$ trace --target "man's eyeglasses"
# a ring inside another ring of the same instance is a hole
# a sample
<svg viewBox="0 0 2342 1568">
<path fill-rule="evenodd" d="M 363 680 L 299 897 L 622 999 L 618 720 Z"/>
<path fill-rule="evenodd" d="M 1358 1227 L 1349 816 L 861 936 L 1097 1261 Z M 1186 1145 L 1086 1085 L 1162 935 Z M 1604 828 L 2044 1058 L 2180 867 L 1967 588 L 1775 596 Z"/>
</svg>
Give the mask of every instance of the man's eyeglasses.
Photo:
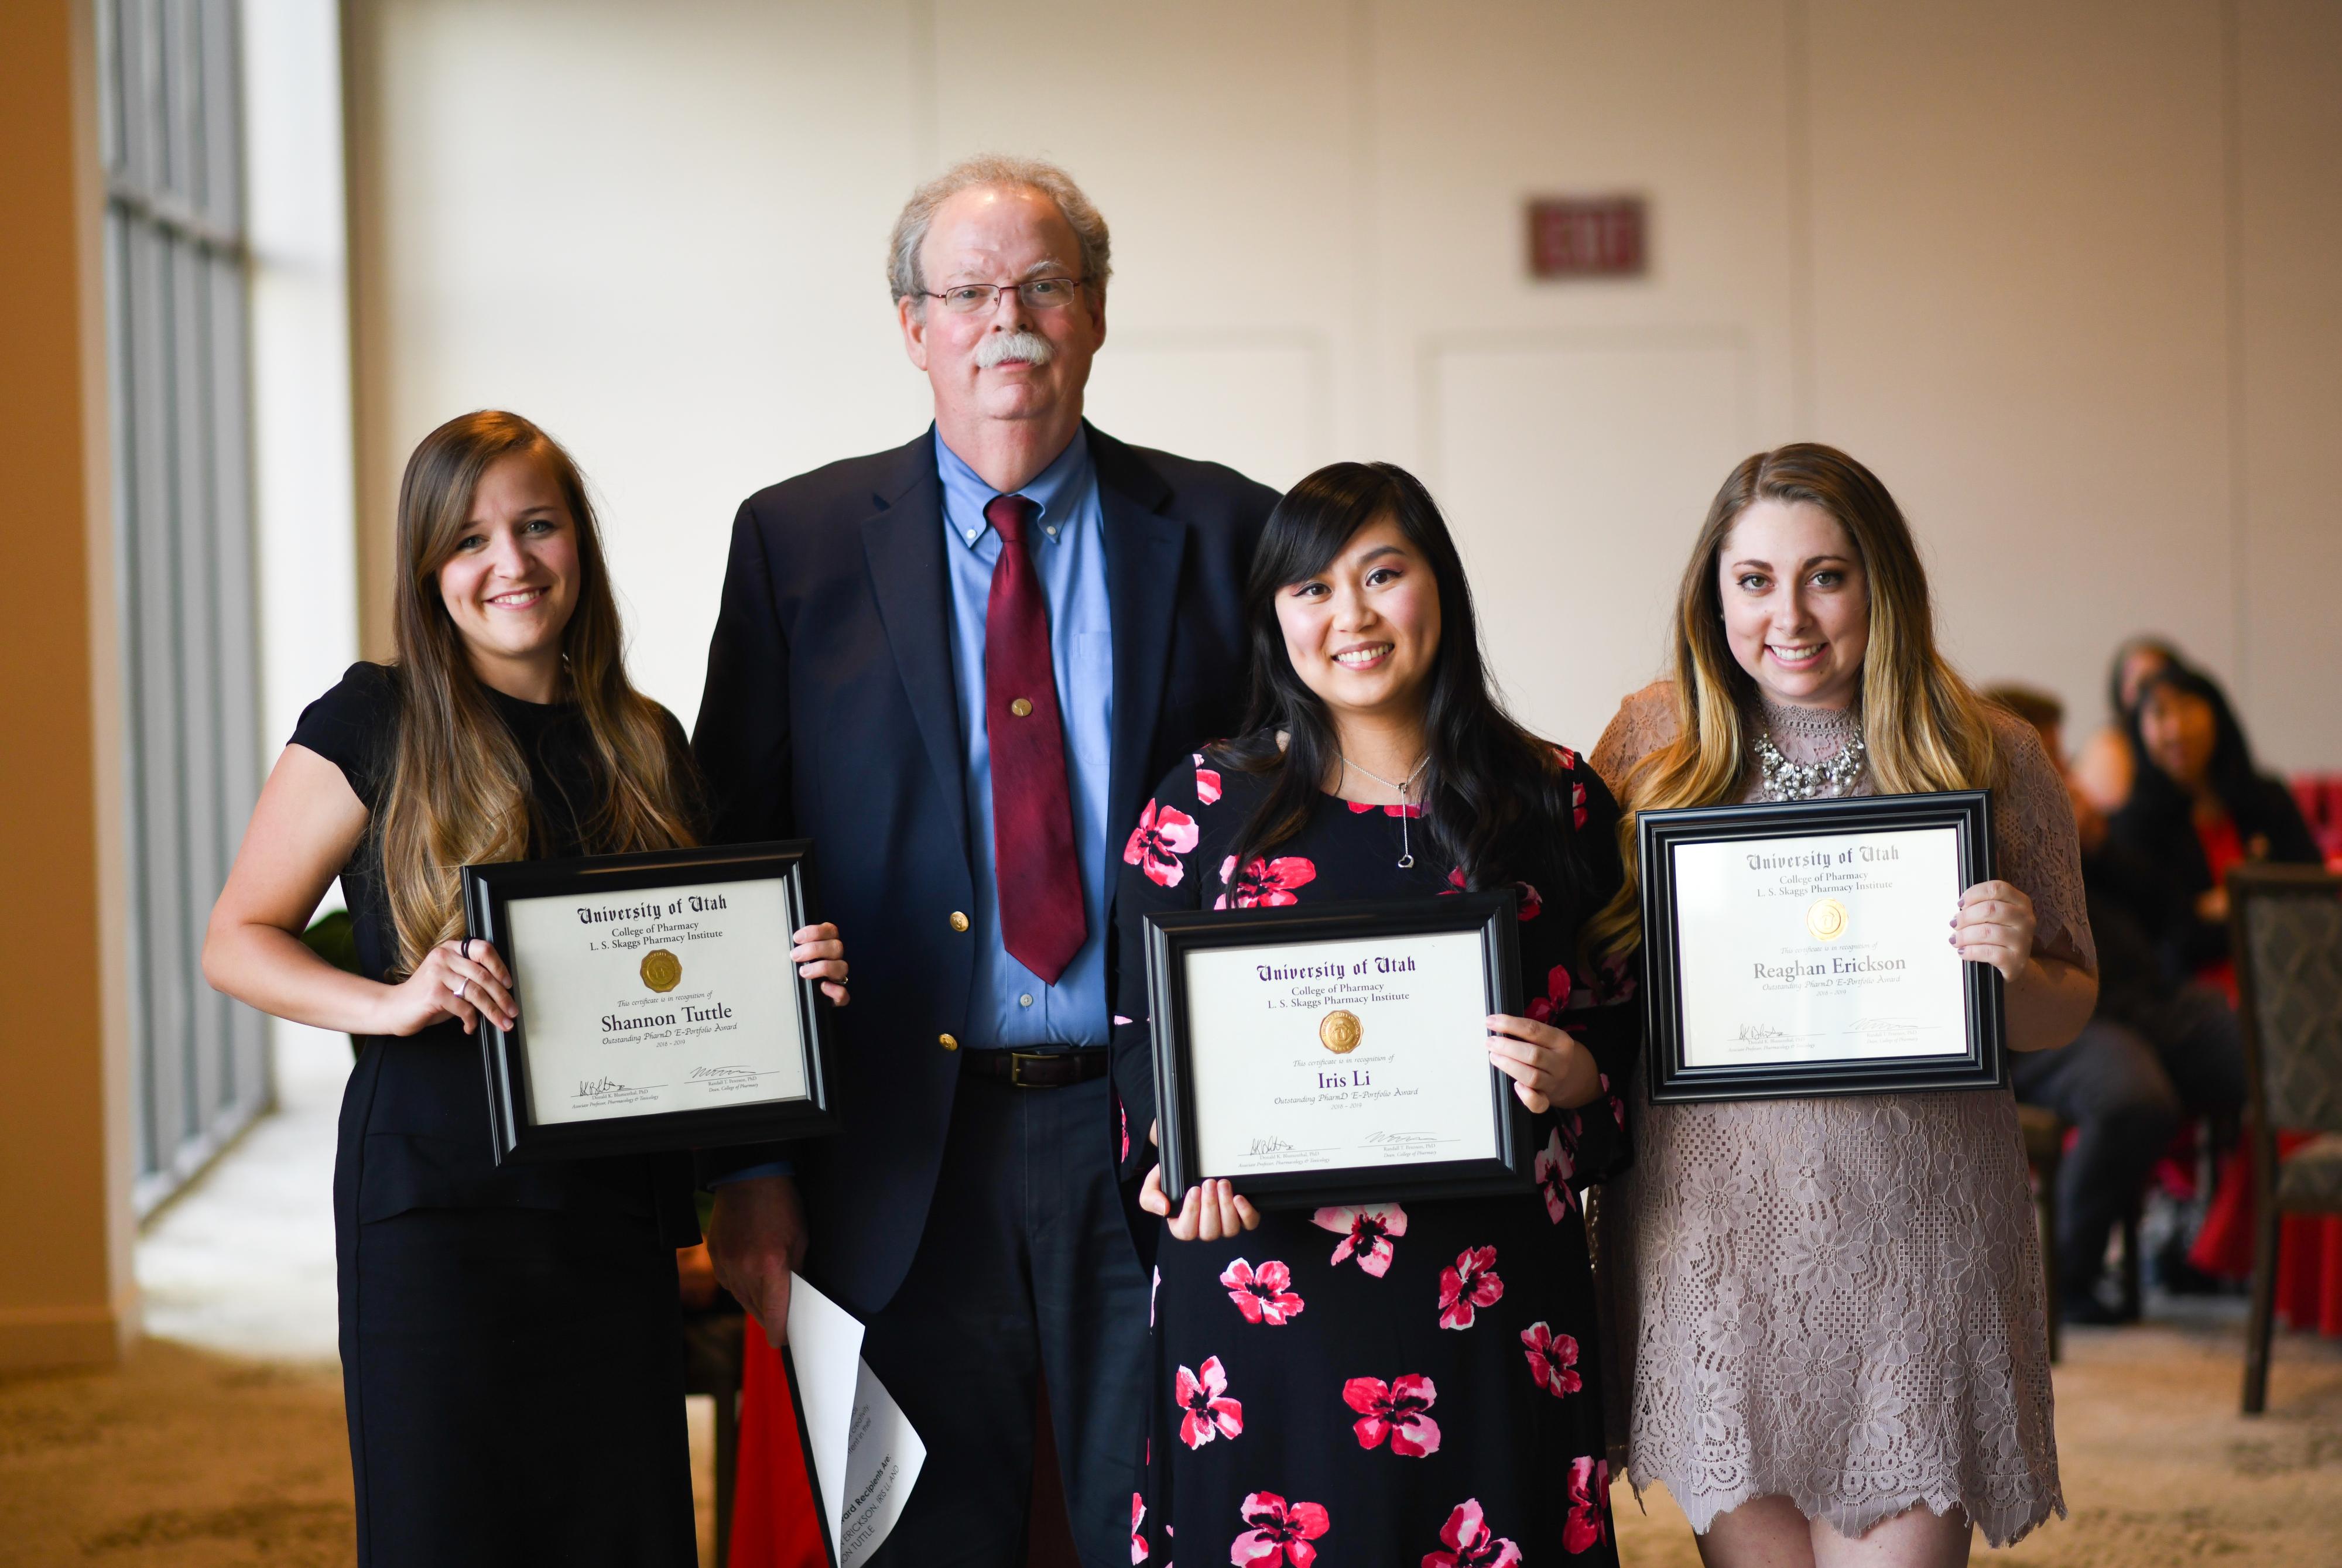
<svg viewBox="0 0 2342 1568">
<path fill-rule="evenodd" d="M 941 301 L 946 310 L 953 314 L 970 315 L 996 310 L 1000 295 L 1014 290 L 1026 308 L 1039 311 L 1060 309 L 1073 303 L 1084 281 L 1067 277 L 1040 277 L 1009 285 L 962 285 L 939 293 L 927 292 L 924 296 Z"/>
</svg>

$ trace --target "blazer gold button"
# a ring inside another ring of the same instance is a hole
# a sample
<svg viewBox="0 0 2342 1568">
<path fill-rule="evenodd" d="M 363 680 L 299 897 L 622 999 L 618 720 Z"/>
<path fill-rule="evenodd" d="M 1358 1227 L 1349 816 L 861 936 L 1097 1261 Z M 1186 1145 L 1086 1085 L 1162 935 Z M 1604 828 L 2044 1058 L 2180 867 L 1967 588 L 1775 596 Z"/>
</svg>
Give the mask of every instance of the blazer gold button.
<svg viewBox="0 0 2342 1568">
<path fill-rule="evenodd" d="M 959 1044 L 955 1036 L 947 1032 L 939 1035 L 938 1040 L 939 1044 L 946 1051 L 957 1051 Z"/>
<path fill-rule="evenodd" d="M 948 927 L 955 933 L 966 933 L 970 927 L 970 921 L 964 912 L 954 911 L 948 917 Z"/>
<path fill-rule="evenodd" d="M 1013 700 L 1010 705 L 1010 711 L 1016 717 L 1029 716 L 1033 710 L 1033 704 L 1027 699 L 1019 697 Z"/>
</svg>

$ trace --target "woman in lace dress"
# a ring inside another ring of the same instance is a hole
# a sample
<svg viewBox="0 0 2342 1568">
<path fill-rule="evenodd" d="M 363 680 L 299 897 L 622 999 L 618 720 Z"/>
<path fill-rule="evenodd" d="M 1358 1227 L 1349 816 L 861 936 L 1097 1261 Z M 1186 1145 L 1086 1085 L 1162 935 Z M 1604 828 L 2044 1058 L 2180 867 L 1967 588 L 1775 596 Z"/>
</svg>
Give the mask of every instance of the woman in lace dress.
<svg viewBox="0 0 2342 1568">
<path fill-rule="evenodd" d="M 1654 1105 L 1640 1099 L 1636 1169 L 1602 1197 L 1599 1251 L 1631 1379 L 1623 1460 L 1637 1487 L 1663 1481 L 1691 1519 L 1708 1564 L 1957 1564 L 1967 1560 L 1971 1522 L 1999 1546 L 2061 1511 L 2038 1247 L 2012 1095 L 2002 1090 Z M 2017 1051 L 2062 1046 L 2086 1022 L 2097 990 L 2073 821 L 2065 787 L 2028 726 L 1982 703 L 1937 651 L 1925 573 L 1898 508 L 1874 475 L 1841 452 L 1806 444 L 1749 457 L 1726 480 L 1711 508 L 1679 590 L 1673 678 L 1628 697 L 1593 758 L 1630 813 L 1637 809 L 1990 786 L 1998 879 L 1967 889 L 1947 934 L 1965 959 L 1994 965 L 2007 980 L 2007 1040 Z M 1632 814 L 1622 828 L 1630 881 L 1607 919 L 1620 946 L 1636 944 Z"/>
</svg>

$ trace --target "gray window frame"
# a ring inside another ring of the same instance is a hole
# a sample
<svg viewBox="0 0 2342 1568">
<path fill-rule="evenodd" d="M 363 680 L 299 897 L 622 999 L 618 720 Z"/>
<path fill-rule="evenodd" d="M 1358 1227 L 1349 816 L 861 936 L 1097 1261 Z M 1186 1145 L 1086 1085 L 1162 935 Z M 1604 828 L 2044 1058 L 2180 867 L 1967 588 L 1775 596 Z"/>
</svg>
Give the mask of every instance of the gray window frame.
<svg viewBox="0 0 2342 1568">
<path fill-rule="evenodd" d="M 105 224 L 117 596 L 124 693 L 132 1087 L 137 1165 L 133 1205 L 144 1218 L 273 1103 L 265 1019 L 206 986 L 198 970 L 203 931 L 259 789 L 258 664 L 251 462 L 246 278 L 235 0 L 95 0 L 102 151 L 108 183 Z"/>
</svg>

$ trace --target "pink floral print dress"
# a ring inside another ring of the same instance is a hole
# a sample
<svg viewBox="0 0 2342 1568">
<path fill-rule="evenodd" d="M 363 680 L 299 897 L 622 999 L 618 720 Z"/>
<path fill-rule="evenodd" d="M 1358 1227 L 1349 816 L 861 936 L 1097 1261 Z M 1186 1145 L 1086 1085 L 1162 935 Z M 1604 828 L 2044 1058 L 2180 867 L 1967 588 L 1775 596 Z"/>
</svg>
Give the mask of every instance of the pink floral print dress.
<svg viewBox="0 0 2342 1568">
<path fill-rule="evenodd" d="M 1588 1106 L 1536 1117 L 1536 1188 L 1501 1198 L 1267 1211 L 1259 1230 L 1216 1243 L 1157 1242 L 1152 1403 L 1143 1491 L 1130 1501 L 1133 1564 L 1304 1568 L 1323 1563 L 1448 1568 L 1616 1562 L 1608 1506 L 1595 1307 L 1579 1192 L 1627 1163 L 1624 1101 L 1608 1092 Z M 1165 780 L 1126 841 L 1119 899 L 1122 1017 L 1114 1033 L 1125 1179 L 1135 1184 L 1155 1160 L 1142 919 L 1147 913 L 1450 894 L 1464 882 L 1411 823 L 1416 865 L 1400 870 L 1399 810 L 1325 796 L 1300 834 L 1242 867 L 1230 852 L 1270 781 L 1234 770 L 1208 748 Z M 1622 1091 L 1639 1033 L 1625 996 L 1597 996 L 1576 954 L 1578 927 L 1619 884 L 1615 805 L 1588 764 L 1562 751 L 1576 802 L 1571 827 L 1589 872 L 1580 890 L 1516 886 L 1526 1009 L 1583 1039 Z"/>
</svg>

